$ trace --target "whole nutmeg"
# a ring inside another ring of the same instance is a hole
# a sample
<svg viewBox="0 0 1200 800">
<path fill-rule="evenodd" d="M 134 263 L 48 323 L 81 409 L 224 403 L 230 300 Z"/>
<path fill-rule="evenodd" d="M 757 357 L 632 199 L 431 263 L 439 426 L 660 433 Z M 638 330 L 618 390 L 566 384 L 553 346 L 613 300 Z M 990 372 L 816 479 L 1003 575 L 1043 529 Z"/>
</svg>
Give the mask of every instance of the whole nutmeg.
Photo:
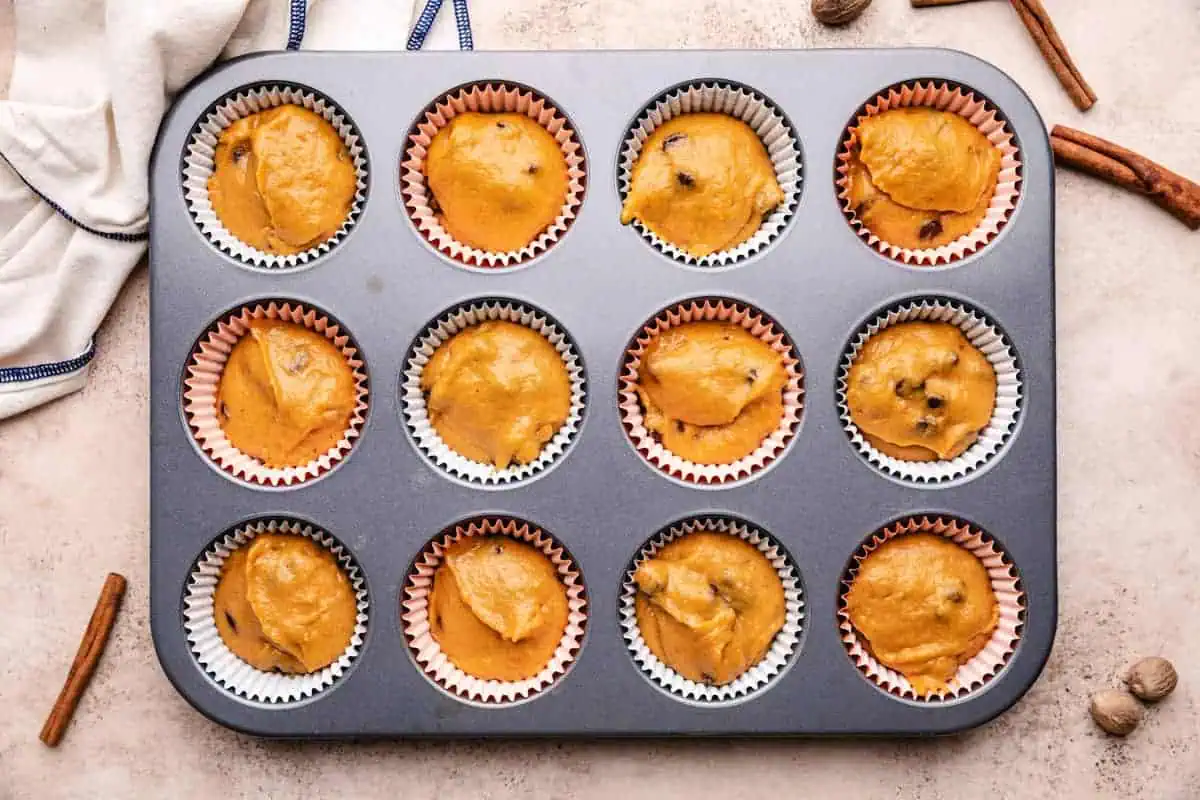
<svg viewBox="0 0 1200 800">
<path fill-rule="evenodd" d="M 1155 702 L 1164 698 L 1176 688 L 1178 678 L 1177 673 L 1170 661 L 1161 657 L 1147 657 L 1139 660 L 1131 667 L 1125 678 L 1126 683 L 1133 694 L 1146 702 Z"/>
<path fill-rule="evenodd" d="M 812 0 L 811 7 L 812 12 L 816 19 L 828 25 L 842 25 L 850 22 L 859 17 L 870 4 L 872 0 Z"/>
<path fill-rule="evenodd" d="M 1128 693 L 1117 689 L 1107 689 L 1094 694 L 1091 700 L 1090 711 L 1095 723 L 1110 735 L 1125 736 L 1132 732 L 1142 720 L 1143 708 L 1134 697 Z"/>
</svg>

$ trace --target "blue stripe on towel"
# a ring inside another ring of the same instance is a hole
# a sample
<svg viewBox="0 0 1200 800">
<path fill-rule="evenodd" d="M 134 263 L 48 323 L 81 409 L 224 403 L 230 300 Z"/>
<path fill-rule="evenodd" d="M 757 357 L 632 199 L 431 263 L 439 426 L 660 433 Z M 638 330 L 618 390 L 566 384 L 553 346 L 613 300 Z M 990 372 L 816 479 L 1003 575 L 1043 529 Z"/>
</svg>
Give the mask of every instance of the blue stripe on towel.
<svg viewBox="0 0 1200 800">
<path fill-rule="evenodd" d="M 88 365 L 94 358 L 96 351 L 94 342 L 90 342 L 86 352 L 81 355 L 71 359 L 28 366 L 10 367 L 0 367 L 0 384 L 23 383 L 67 375 L 79 371 Z"/>
<path fill-rule="evenodd" d="M 30 190 L 50 206 L 52 210 L 77 227 L 91 234 L 107 239 L 120 242 L 139 242 L 148 239 L 148 232 L 129 233 L 104 231 L 90 226 L 75 218 L 61 206 L 44 194 L 20 173 L 6 156 L 0 152 L 0 158 L 25 185 Z"/>
<path fill-rule="evenodd" d="M 442 5 L 443 0 L 427 0 L 414 26 L 406 45 L 408 50 L 420 50 Z"/>
<path fill-rule="evenodd" d="M 305 33 L 306 27 L 307 0 L 291 0 L 290 7 L 290 16 L 288 38 L 286 46 L 286 50 L 299 50 Z"/>
<path fill-rule="evenodd" d="M 453 0 L 453 5 L 458 33 L 459 45 L 461 50 L 473 50 L 473 39 L 470 22 L 467 0 Z"/>
</svg>

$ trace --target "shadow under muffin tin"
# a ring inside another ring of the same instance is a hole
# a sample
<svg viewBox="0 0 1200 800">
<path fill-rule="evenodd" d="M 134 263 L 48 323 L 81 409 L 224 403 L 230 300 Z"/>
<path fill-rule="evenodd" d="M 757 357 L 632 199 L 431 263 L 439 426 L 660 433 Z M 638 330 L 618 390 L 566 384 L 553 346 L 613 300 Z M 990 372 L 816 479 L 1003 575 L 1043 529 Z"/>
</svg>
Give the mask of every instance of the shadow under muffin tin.
<svg viewBox="0 0 1200 800">
<path fill-rule="evenodd" d="M 917 49 L 893 51 L 265 54 L 226 64 L 183 92 L 160 132 L 152 172 L 151 229 L 151 618 L 157 654 L 172 683 L 196 708 L 222 725 L 253 734 L 285 738 L 732 735 L 913 735 L 952 732 L 982 724 L 1011 706 L 1035 680 L 1049 653 L 1056 622 L 1055 440 L 1052 171 L 1044 129 L 1025 93 L 1000 71 L 963 53 Z M 286 487 L 249 484 L 217 469 L 194 441 L 181 407 L 185 367 L 213 321 L 269 299 L 303 304 L 324 312 L 354 339 L 370 384 L 370 408 L 357 439 L 337 468 Z M 837 199 L 837 156 L 848 126 L 874 98 L 899 84 L 945 81 L 987 100 L 1012 130 L 1021 153 L 1020 195 L 1001 232 L 974 254 L 945 266 L 916 268 L 888 258 L 867 244 L 849 224 Z M 793 437 L 775 460 L 746 477 L 711 485 L 673 478 L 649 464 L 630 442 L 618 406 L 619 379 L 630 341 L 665 308 L 716 300 L 760 312 L 780 328 L 803 365 L 803 405 Z M 435 100 L 463 87 L 489 83 L 529 89 L 565 115 L 586 156 L 586 191 L 571 225 L 557 241 L 513 269 L 468 268 L 431 246 L 408 217 L 400 171 L 415 126 Z M 855 665 L 839 631 L 839 598 L 855 553 L 872 534 L 909 515 L 958 520 L 986 533 L 1012 564 L 1025 601 L 1016 647 L 998 673 L 952 700 L 923 701 L 888 693 Z M 458 525 L 490 518 L 517 519 L 548 533 L 568 552 L 586 594 L 582 639 L 570 665 L 549 686 L 517 702 L 484 703 L 455 696 L 424 675 L 404 633 L 404 588 L 430 543 Z M 627 647 L 620 609 L 626 569 L 659 531 L 697 519 L 740 519 L 783 547 L 803 589 L 803 619 L 785 668 L 764 686 L 727 702 L 710 703 L 662 691 Z M 299 89 L 329 99 L 361 138 L 369 178 L 355 222 L 333 247 L 297 268 L 253 269 L 209 241 L 191 218 L 183 191 L 184 158 L 196 125 L 229 97 L 266 86 Z M 308 696 L 274 703 L 240 696 L 215 681 L 193 654 L 184 625 L 187 582 L 208 549 L 230 531 L 259 520 L 291 521 L 328 532 L 353 560 L 370 602 L 370 622 L 357 653 L 334 682 Z M 648 107 L 692 84 L 723 86 L 765 99 L 786 120 L 803 160 L 797 202 L 777 236 L 724 267 L 688 266 L 652 246 L 632 227 L 620 226 L 620 153 Z M 497 484 L 447 474 L 420 452 L 404 413 L 403 385 L 413 344 L 446 312 L 483 303 L 535 309 L 568 336 L 585 380 L 584 409 L 563 452 L 534 474 Z M 876 466 L 858 453 L 839 415 L 838 380 L 845 355 L 880 312 L 933 300 L 952 303 L 997 326 L 1019 360 L 1019 401 L 1007 436 L 978 468 L 945 480 L 915 481 Z"/>
</svg>

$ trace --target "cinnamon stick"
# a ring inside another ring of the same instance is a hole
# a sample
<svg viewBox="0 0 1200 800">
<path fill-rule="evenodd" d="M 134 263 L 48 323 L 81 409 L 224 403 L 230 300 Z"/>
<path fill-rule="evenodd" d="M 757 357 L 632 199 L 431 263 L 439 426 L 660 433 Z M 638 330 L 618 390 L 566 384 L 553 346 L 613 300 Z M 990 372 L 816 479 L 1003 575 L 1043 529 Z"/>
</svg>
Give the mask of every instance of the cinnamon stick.
<svg viewBox="0 0 1200 800">
<path fill-rule="evenodd" d="M 1098 98 L 1086 81 L 1070 56 L 1041 0 L 1009 0 L 1028 30 L 1038 48 L 1077 107 L 1082 111 L 1089 110 Z"/>
<path fill-rule="evenodd" d="M 974 0 L 911 0 L 912 7 L 920 8 L 923 7 L 930 7 L 957 4 L 976 1 Z"/>
<path fill-rule="evenodd" d="M 1075 168 L 1147 197 L 1179 219 L 1192 230 L 1200 229 L 1200 185 L 1139 154 L 1101 138 L 1066 126 L 1056 125 L 1051 132 L 1050 142 L 1058 164 Z"/>
<path fill-rule="evenodd" d="M 109 573 L 104 584 L 63 687 L 38 737 L 49 747 L 57 746 L 71 720 L 78 703 L 92 676 L 109 639 L 127 584 L 125 577 L 115 573 Z"/>
</svg>

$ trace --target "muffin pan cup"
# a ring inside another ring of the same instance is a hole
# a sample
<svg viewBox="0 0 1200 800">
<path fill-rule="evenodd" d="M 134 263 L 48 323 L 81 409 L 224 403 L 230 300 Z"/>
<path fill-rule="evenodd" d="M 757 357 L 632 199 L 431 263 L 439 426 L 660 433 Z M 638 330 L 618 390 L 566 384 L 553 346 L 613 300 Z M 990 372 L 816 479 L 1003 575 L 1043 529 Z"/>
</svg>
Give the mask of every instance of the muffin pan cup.
<svg viewBox="0 0 1200 800">
<path fill-rule="evenodd" d="M 209 677 L 227 690 L 247 699 L 273 705 L 291 703 L 311 697 L 333 686 L 349 669 L 360 652 L 367 630 L 369 607 L 368 592 L 359 568 L 346 548 L 327 532 L 301 521 L 284 518 L 271 518 L 253 521 L 240 525 L 221 537 L 206 550 L 190 574 L 184 599 L 184 626 L 193 655 Z M 256 537 L 265 534 L 280 534 L 308 538 L 333 554 L 354 592 L 357 609 L 356 623 L 350 641 L 341 655 L 326 667 L 309 674 L 288 674 L 259 670 L 237 656 L 221 638 L 214 621 L 214 595 L 226 559 L 239 548 L 249 546 Z"/>
<path fill-rule="evenodd" d="M 843 579 L 843 591 L 839 598 L 838 623 L 847 652 L 864 675 L 883 690 L 903 698 L 932 702 L 946 701 L 961 698 L 981 688 L 1003 669 L 1018 644 L 1024 616 L 1025 600 L 1014 565 L 995 539 L 965 521 L 931 515 L 912 517 L 900 520 L 872 534 L 854 554 L 852 563 Z M 879 662 L 870 650 L 869 644 L 853 625 L 845 608 L 846 597 L 862 562 L 889 540 L 911 534 L 923 533 L 941 536 L 968 551 L 986 567 L 999 613 L 997 625 L 981 650 L 962 664 L 944 690 L 920 696 L 903 674 Z"/>
<path fill-rule="evenodd" d="M 626 643 L 635 661 L 649 679 L 668 693 L 697 703 L 718 704 L 747 699 L 768 688 L 773 680 L 786 670 L 798 648 L 804 625 L 804 595 L 797 570 L 783 550 L 769 534 L 738 519 L 707 515 L 701 515 L 674 524 L 654 535 L 638 553 L 623 578 L 619 613 Z M 644 638 L 638 620 L 636 602 L 638 589 L 633 575 L 642 563 L 655 557 L 668 545 L 696 532 L 714 532 L 736 537 L 754 546 L 769 562 L 776 572 L 782 585 L 785 603 L 785 617 L 783 625 L 773 638 L 762 658 L 733 680 L 723 685 L 709 685 L 689 679 L 661 660 L 651 651 Z"/>
<path fill-rule="evenodd" d="M 552 536 L 522 520 L 485 516 L 459 523 L 446 533 L 435 538 L 417 559 L 405 582 L 401 601 L 404 635 L 415 661 L 432 681 L 445 690 L 463 699 L 490 705 L 513 703 L 532 698 L 549 688 L 567 672 L 580 648 L 587 623 L 587 604 L 585 588 L 578 568 L 564 549 Z M 442 652 L 430 629 L 429 598 L 436 572 L 447 549 L 467 537 L 504 536 L 528 544 L 543 554 L 553 565 L 567 597 L 568 617 L 559 645 L 546 665 L 535 676 L 519 681 L 506 681 L 478 678 L 462 670 Z"/>
<path fill-rule="evenodd" d="M 255 86 L 244 87 L 220 100 L 196 125 L 191 133 L 182 167 L 182 177 L 188 209 L 196 226 L 214 246 L 249 266 L 270 269 L 287 269 L 305 265 L 332 250 L 349 232 L 361 213 L 368 187 L 368 161 L 359 132 L 341 109 L 327 98 L 302 87 L 275 82 L 268 82 Z M 356 174 L 356 189 L 346 219 L 331 237 L 299 253 L 283 255 L 262 251 L 239 239 L 226 228 L 214 210 L 209 194 L 208 182 L 214 171 L 214 157 L 220 134 L 233 123 L 245 117 L 284 105 L 294 105 L 312 111 L 330 124 L 341 138 L 354 165 Z"/>
<path fill-rule="evenodd" d="M 998 116 L 995 108 L 969 90 L 943 82 L 916 82 L 893 87 L 870 102 L 848 129 L 838 156 L 839 196 L 847 219 L 862 238 L 885 255 L 911 266 L 935 266 L 953 263 L 977 251 L 995 237 L 1007 222 L 1017 202 L 1021 183 L 1021 154 L 1003 117 Z M 975 229 L 953 241 L 936 248 L 911 249 L 890 243 L 873 234 L 857 217 L 848 198 L 848 166 L 862 120 L 895 109 L 909 107 L 926 107 L 957 114 L 975 126 L 1001 154 L 1001 162 L 995 190 L 985 215 Z"/>
<path fill-rule="evenodd" d="M 631 190 L 633 171 L 645 142 L 658 127 L 673 119 L 692 113 L 716 113 L 725 114 L 748 125 L 763 143 L 780 187 L 784 193 L 784 200 L 763 218 L 761 226 L 750 238 L 734 247 L 699 257 L 690 254 L 654 233 L 647 225 L 636 219 L 630 223 L 652 247 L 682 264 L 699 267 L 735 266 L 761 250 L 782 234 L 798 205 L 802 179 L 801 147 L 788 120 L 772 102 L 750 87 L 722 81 L 695 81 L 670 91 L 649 103 L 638 116 L 622 145 L 619 160 L 618 185 L 622 204 Z"/>
<path fill-rule="evenodd" d="M 494 81 L 477 83 L 457 89 L 437 99 L 417 122 L 411 134 L 401 167 L 401 182 L 405 205 L 414 225 L 436 250 L 466 266 L 492 268 L 516 267 L 531 260 L 554 245 L 572 224 L 582 203 L 587 180 L 585 155 L 577 134 L 566 117 L 546 98 L 525 87 Z M 567 167 L 567 190 L 563 205 L 555 219 L 528 244 L 518 250 L 501 252 L 481 250 L 456 240 L 440 221 L 424 172 L 424 165 L 429 146 L 438 133 L 458 115 L 467 112 L 524 114 L 547 130 L 558 145 Z"/>
<path fill-rule="evenodd" d="M 163 670 L 183 696 L 209 718 L 240 731 L 276 738 L 930 735 L 978 726 L 1009 708 L 1034 682 L 1051 648 L 1056 618 L 1053 171 L 1044 126 L 1023 92 L 998 69 L 958 52 L 913 49 L 892 51 L 436 53 L 279 53 L 251 56 L 220 67 L 183 92 L 162 127 L 151 174 L 151 627 Z M 802 421 L 786 451 L 753 478 L 705 488 L 652 470 L 628 440 L 617 401 L 626 348 L 659 311 L 698 298 L 722 298 L 763 310 L 795 346 L 805 369 Z M 521 269 L 463 270 L 433 248 L 407 217 L 400 171 L 411 132 L 431 101 L 460 87 L 497 80 L 553 98 L 586 148 L 589 189 L 574 221 L 559 241 Z M 319 309 L 351 334 L 370 376 L 370 408 L 349 458 L 320 478 L 287 488 L 229 480 L 196 448 L 180 392 L 195 345 L 216 320 L 264 298 Z M 803 154 L 804 189 L 785 232 L 733 269 L 690 269 L 652 249 L 635 229 L 620 225 L 619 166 L 623 142 L 648 101 L 687 84 L 714 82 L 747 88 L 770 100 L 789 121 Z M 302 86 L 329 98 L 352 119 L 371 158 L 371 188 L 352 233 L 304 270 L 253 270 L 211 244 L 192 221 L 181 176 L 192 131 L 220 99 L 263 85 Z M 1020 146 L 1023 179 L 1016 206 L 999 236 L 947 269 L 910 269 L 872 248 L 847 224 L 837 192 L 837 158 L 848 121 L 889 86 L 931 80 L 966 87 L 1000 111 Z M 845 572 L 867 536 L 912 515 L 963 519 L 995 537 L 1019 574 L 1026 607 L 1019 640 L 999 671 L 961 698 L 924 703 L 889 693 L 865 678 L 843 642 L 837 615 Z M 494 704 L 461 698 L 428 679 L 404 636 L 404 582 L 430 542 L 462 520 L 514 516 L 550 533 L 567 549 L 587 589 L 587 625 L 570 668 L 546 689 L 518 702 Z M 787 553 L 804 588 L 804 626 L 788 665 L 760 691 L 717 704 L 679 698 L 648 679 L 627 645 L 620 612 L 625 570 L 654 533 L 696 516 L 736 518 L 771 535 Z M 448 309 L 494 300 L 518 302 L 543 313 L 570 338 L 586 371 L 586 411 L 568 450 L 535 479 L 486 486 L 446 474 L 421 453 L 408 430 L 401 388 L 411 345 Z M 281 705 L 243 697 L 211 677 L 188 642 L 184 601 L 190 575 L 214 540 L 248 521 L 281 516 L 328 531 L 352 553 L 370 594 L 370 623 L 350 668 L 326 690 Z M 869 464 L 848 439 L 838 408 L 838 371 L 854 337 L 884 309 L 935 298 L 976 310 L 1000 326 L 1020 359 L 1021 409 L 1007 441 L 985 467 L 948 481 L 918 484 L 888 475 Z"/>
</svg>

